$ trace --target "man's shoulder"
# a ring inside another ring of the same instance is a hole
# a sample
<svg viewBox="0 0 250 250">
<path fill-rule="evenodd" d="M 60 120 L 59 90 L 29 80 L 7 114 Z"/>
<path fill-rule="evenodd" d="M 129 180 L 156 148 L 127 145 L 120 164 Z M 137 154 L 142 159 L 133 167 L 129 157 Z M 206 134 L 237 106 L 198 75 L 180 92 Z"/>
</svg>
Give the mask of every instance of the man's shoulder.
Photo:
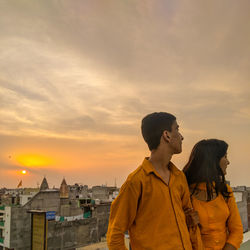
<svg viewBox="0 0 250 250">
<path fill-rule="evenodd" d="M 126 182 L 131 183 L 133 183 L 142 181 L 145 177 L 145 173 L 142 165 L 141 165 L 138 167 L 132 172 L 128 175 Z"/>
<path fill-rule="evenodd" d="M 170 164 L 170 168 L 172 173 L 177 176 L 183 177 L 184 175 L 183 171 L 182 171 L 178 168 L 171 162 Z"/>
<path fill-rule="evenodd" d="M 142 165 L 139 166 L 139 167 L 134 170 L 134 171 L 129 174 L 126 180 L 121 187 L 120 192 L 121 193 L 125 191 L 126 190 L 139 190 L 144 179 L 143 175 L 144 176 L 145 174 Z"/>
</svg>

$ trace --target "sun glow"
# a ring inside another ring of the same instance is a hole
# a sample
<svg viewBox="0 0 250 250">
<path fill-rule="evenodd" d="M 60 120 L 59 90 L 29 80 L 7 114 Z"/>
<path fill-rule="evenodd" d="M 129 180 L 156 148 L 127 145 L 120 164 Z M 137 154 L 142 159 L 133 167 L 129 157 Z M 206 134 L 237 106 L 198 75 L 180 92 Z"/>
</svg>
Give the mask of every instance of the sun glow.
<svg viewBox="0 0 250 250">
<path fill-rule="evenodd" d="M 44 166 L 48 166 L 52 164 L 53 163 L 52 159 L 49 158 L 45 156 L 39 155 L 34 155 L 28 154 L 26 155 L 19 155 L 17 158 L 17 162 L 21 164 L 23 166 L 30 167 L 34 167 L 38 166 L 40 167 Z M 22 171 L 22 172 L 24 175 L 23 171 L 27 171 L 25 170 Z"/>
<path fill-rule="evenodd" d="M 26 170 L 22 170 L 22 174 L 25 175 L 27 173 Z"/>
</svg>

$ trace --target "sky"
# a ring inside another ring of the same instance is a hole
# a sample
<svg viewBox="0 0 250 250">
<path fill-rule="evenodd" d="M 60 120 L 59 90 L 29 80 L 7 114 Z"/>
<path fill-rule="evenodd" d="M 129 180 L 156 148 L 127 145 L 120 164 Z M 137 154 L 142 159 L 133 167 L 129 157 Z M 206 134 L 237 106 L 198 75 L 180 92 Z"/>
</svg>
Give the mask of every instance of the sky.
<svg viewBox="0 0 250 250">
<path fill-rule="evenodd" d="M 50 187 L 58 187 L 64 176 L 68 184 L 80 183 L 86 185 L 120 185 L 125 181 L 128 174 L 138 167 L 149 152 L 142 138 L 140 130 L 141 120 L 146 114 L 157 111 L 169 112 L 175 115 L 184 138 L 182 154 L 173 156 L 172 160 L 180 170 L 186 163 L 193 145 L 201 139 L 212 138 L 224 139 L 229 145 L 228 156 L 230 161 L 227 178 L 232 186 L 241 185 L 250 186 L 250 19 L 249 14 L 250 4 L 248 0 L 237 1 L 233 0 L 210 1 L 130 0 L 123 1 L 111 0 L 38 1 L 20 0 L 0 1 L 0 174 L 1 178 L 0 187 L 16 187 L 21 179 L 24 187 L 38 186 L 45 175 Z M 26 175 L 22 174 L 21 170 L 27 170 Z"/>
</svg>

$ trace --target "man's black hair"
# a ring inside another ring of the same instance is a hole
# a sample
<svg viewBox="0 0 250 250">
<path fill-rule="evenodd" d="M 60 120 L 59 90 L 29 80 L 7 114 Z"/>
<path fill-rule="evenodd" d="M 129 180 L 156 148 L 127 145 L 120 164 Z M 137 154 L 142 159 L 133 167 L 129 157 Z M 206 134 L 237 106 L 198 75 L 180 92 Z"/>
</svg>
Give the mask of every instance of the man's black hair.
<svg viewBox="0 0 250 250">
<path fill-rule="evenodd" d="M 166 130 L 170 132 L 171 132 L 173 122 L 176 121 L 176 117 L 173 115 L 169 113 L 163 112 L 157 112 L 149 114 L 142 119 L 141 129 L 143 137 L 148 146 L 150 151 L 154 150 L 155 149 L 159 146 L 161 137 L 164 131 Z"/>
</svg>

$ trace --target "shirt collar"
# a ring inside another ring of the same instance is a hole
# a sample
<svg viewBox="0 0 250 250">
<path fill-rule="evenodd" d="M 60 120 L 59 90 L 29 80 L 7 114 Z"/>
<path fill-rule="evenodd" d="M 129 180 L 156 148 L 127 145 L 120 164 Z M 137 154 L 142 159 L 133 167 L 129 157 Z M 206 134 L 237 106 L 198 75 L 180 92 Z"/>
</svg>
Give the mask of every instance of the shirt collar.
<svg viewBox="0 0 250 250">
<path fill-rule="evenodd" d="M 150 173 L 154 173 L 157 174 L 152 164 L 149 160 L 149 157 L 145 157 L 144 162 L 143 160 L 142 166 L 148 176 Z M 169 164 L 169 169 L 171 172 L 171 173 L 176 175 L 179 174 L 180 170 L 178 170 L 176 166 L 170 161 Z"/>
</svg>

